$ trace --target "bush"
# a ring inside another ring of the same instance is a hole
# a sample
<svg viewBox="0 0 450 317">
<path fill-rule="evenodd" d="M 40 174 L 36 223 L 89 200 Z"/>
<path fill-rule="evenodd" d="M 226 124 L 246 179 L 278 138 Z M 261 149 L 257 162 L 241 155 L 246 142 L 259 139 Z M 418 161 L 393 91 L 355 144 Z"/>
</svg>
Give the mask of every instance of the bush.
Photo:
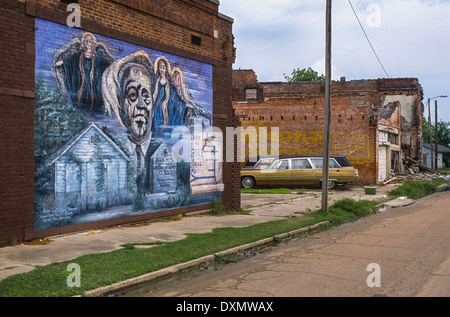
<svg viewBox="0 0 450 317">
<path fill-rule="evenodd" d="M 225 208 L 223 204 L 222 200 L 218 199 L 215 199 L 213 203 L 213 206 L 211 212 L 212 215 L 219 216 L 225 214 L 226 212 Z"/>
<path fill-rule="evenodd" d="M 335 225 L 337 225 L 357 220 L 359 218 L 366 216 L 370 214 L 372 210 L 378 203 L 373 201 L 365 201 L 367 200 L 356 201 L 352 199 L 347 198 L 335 202 L 329 209 L 328 213 L 320 212 L 322 216 L 326 217 L 329 221 Z"/>
<path fill-rule="evenodd" d="M 406 183 L 391 191 L 387 194 L 391 197 L 401 197 L 405 196 L 411 199 L 419 199 L 435 193 L 439 191 L 439 186 L 448 182 L 442 178 L 436 178 L 431 181 L 425 182 L 417 181 Z"/>
<path fill-rule="evenodd" d="M 374 202 L 365 201 L 363 200 L 358 202 L 352 199 L 346 199 L 340 200 L 338 201 L 330 207 L 330 212 L 334 212 L 339 209 L 345 212 L 351 213 L 357 216 L 361 216 L 368 215 L 371 211 L 374 206 Z"/>
</svg>

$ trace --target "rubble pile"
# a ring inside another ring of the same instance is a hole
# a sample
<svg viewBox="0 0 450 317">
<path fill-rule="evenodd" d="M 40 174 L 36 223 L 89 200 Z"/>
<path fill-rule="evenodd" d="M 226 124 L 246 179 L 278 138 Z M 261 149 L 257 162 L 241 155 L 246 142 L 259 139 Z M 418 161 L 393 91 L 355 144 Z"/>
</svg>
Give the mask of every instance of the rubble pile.
<svg viewBox="0 0 450 317">
<path fill-rule="evenodd" d="M 448 180 L 450 179 L 450 175 L 445 175 L 440 173 L 435 170 L 423 165 L 419 162 L 408 157 L 405 162 L 405 170 L 407 174 L 407 181 L 429 181 L 439 177 L 442 177 Z"/>
<path fill-rule="evenodd" d="M 410 158 L 406 158 L 403 162 L 403 173 L 399 173 L 393 174 L 392 178 L 384 181 L 381 185 L 385 185 L 389 183 L 401 183 L 415 181 L 430 181 L 436 178 L 441 177 L 446 179 L 450 182 L 450 175 L 442 174 L 428 167 L 423 165 L 419 162 L 415 160 Z"/>
<path fill-rule="evenodd" d="M 445 177 L 445 176 L 437 172 L 420 172 L 416 173 L 407 175 L 406 180 L 409 181 L 430 181 L 436 178 L 441 177 Z"/>
</svg>

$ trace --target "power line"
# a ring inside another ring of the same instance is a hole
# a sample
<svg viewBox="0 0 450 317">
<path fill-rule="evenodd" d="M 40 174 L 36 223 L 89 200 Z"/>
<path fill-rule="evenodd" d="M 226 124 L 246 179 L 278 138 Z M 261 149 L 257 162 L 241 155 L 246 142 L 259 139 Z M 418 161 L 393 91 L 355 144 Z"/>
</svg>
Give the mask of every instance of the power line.
<svg viewBox="0 0 450 317">
<path fill-rule="evenodd" d="M 391 78 L 387 72 L 379 57 L 374 48 L 366 32 L 365 31 L 363 26 L 351 2 L 351 0 L 348 0 L 349 3 L 356 17 L 361 28 L 375 55 L 378 61 L 383 69 L 385 73 L 389 79 Z M 411 102 L 407 101 L 404 95 L 400 95 L 403 100 L 407 105 L 411 105 Z"/>
<path fill-rule="evenodd" d="M 388 78 L 390 78 L 390 77 L 377 54 L 366 32 L 358 16 L 356 11 L 353 6 L 351 2 L 351 0 L 348 0 L 349 3 L 355 15 L 362 30 L 366 38 L 374 53 L 377 59 L 384 71 Z"/>
</svg>

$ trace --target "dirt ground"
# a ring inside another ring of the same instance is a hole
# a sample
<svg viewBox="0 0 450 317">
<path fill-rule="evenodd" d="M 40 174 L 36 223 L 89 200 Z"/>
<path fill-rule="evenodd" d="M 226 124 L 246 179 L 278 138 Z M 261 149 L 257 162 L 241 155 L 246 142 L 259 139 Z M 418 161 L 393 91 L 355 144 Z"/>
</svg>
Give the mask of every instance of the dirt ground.
<svg viewBox="0 0 450 317">
<path fill-rule="evenodd" d="M 245 209 L 251 210 L 253 215 L 264 216 L 274 216 L 285 217 L 291 215 L 297 215 L 317 210 L 321 208 L 322 192 L 320 188 L 308 188 L 305 193 L 300 194 L 296 193 L 295 189 L 292 189 L 293 194 L 241 194 L 241 206 Z M 387 193 L 400 185 L 397 183 L 375 186 L 376 190 L 376 195 L 369 195 L 365 193 L 365 186 L 352 185 L 341 188 L 330 190 L 328 195 L 329 205 L 332 205 L 335 201 L 347 198 L 353 199 L 357 201 L 362 200 L 372 200 L 382 201 L 387 200 Z M 275 208 L 282 204 L 284 208 Z"/>
</svg>

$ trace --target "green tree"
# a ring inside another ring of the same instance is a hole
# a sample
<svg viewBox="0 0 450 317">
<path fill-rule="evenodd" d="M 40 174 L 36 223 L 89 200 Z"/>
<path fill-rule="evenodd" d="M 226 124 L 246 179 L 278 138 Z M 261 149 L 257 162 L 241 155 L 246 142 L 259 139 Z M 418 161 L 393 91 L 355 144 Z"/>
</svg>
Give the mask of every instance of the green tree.
<svg viewBox="0 0 450 317">
<path fill-rule="evenodd" d="M 285 79 L 289 82 L 302 82 L 307 81 L 320 82 L 324 85 L 326 77 L 322 74 L 321 76 L 317 71 L 314 71 L 310 66 L 308 69 L 304 68 L 305 69 L 294 69 L 292 72 L 291 76 L 285 76 Z"/>
<path fill-rule="evenodd" d="M 35 91 L 36 95 L 35 104 L 35 156 L 45 156 L 50 157 L 75 135 L 81 131 L 87 126 L 87 122 L 82 114 L 75 108 L 67 105 L 64 97 L 57 89 L 48 87 L 42 79 L 36 80 Z"/>
<path fill-rule="evenodd" d="M 44 210 L 51 201 L 50 197 L 54 189 L 54 170 L 48 165 L 50 157 L 75 135 L 85 128 L 87 123 L 83 115 L 77 109 L 67 106 L 63 95 L 57 89 L 48 87 L 42 79 L 36 80 L 35 89 L 36 98 L 35 100 L 34 141 L 35 149 L 34 153 L 35 163 L 35 211 Z"/>
<path fill-rule="evenodd" d="M 440 143 L 440 144 L 445 146 L 450 147 L 450 122 L 448 122 L 440 121 L 438 124 L 438 139 Z"/>
<path fill-rule="evenodd" d="M 440 121 L 439 121 L 437 126 L 438 128 L 438 144 L 448 147 L 450 147 L 450 122 Z M 427 145 L 430 141 L 430 133 L 427 119 L 424 116 L 423 123 L 423 142 Z M 435 124 L 431 123 L 431 131 L 432 141 L 434 144 L 436 139 L 435 132 Z"/>
</svg>

